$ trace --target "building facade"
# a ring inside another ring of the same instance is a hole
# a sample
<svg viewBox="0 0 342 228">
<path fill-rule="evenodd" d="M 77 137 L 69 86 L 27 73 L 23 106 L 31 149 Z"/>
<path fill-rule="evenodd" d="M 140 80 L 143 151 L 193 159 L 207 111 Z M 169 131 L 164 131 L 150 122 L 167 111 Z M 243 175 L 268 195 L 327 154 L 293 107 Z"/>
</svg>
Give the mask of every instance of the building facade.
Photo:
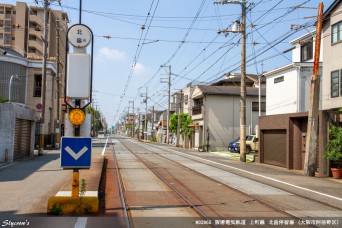
<svg viewBox="0 0 342 228">
<path fill-rule="evenodd" d="M 23 69 L 26 67 L 26 72 L 22 71 L 19 76 L 23 78 L 19 83 L 26 83 L 25 96 L 25 102 L 21 97 L 21 102 L 32 108 L 36 109 L 37 104 L 42 103 L 42 72 L 44 25 L 44 9 L 36 6 L 29 6 L 23 2 L 16 2 L 16 5 L 4 4 L 0 4 L 0 47 L 6 48 L 14 50 L 26 59 L 26 63 L 20 64 Z M 48 28 L 47 33 L 48 37 L 46 86 L 45 103 L 45 115 L 44 128 L 45 142 L 46 146 L 54 146 L 56 139 L 56 134 L 63 131 L 64 114 L 61 110 L 61 101 L 64 100 L 63 96 L 65 63 L 66 49 L 66 38 L 68 18 L 66 13 L 56 10 L 49 10 L 47 26 Z M 36 115 L 36 139 L 39 132 L 39 122 L 41 118 L 41 111 L 37 110 Z M 17 59 L 9 58 L 5 60 L 7 67 L 14 64 L 18 64 Z M 12 74 L 10 71 L 1 77 L 8 77 L 8 73 Z"/>
<path fill-rule="evenodd" d="M 229 142 L 240 136 L 240 117 L 239 113 L 240 107 L 240 87 L 234 86 L 213 86 L 197 85 L 194 91 L 192 97 L 194 104 L 192 108 L 192 117 L 194 129 L 194 133 L 192 139 L 192 144 L 194 149 L 209 144 L 209 150 L 219 150 L 226 149 Z M 259 89 L 254 87 L 245 88 L 247 93 L 246 100 L 246 130 L 247 134 L 255 134 L 257 129 L 259 113 Z M 260 92 L 262 106 L 262 114 L 264 114 L 265 104 L 265 90 L 263 87 Z"/>
</svg>

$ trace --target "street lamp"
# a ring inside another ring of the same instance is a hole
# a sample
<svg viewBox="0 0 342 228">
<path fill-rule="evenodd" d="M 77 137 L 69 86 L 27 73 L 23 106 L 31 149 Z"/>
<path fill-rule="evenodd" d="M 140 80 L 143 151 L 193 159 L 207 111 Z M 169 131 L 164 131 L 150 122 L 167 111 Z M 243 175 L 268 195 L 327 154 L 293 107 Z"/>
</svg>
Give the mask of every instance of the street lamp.
<svg viewBox="0 0 342 228">
<path fill-rule="evenodd" d="M 9 103 L 11 103 L 12 93 L 12 88 L 11 90 L 13 78 L 20 80 L 18 76 L 19 75 L 12 75 L 10 79 L 9 86 Z"/>
</svg>

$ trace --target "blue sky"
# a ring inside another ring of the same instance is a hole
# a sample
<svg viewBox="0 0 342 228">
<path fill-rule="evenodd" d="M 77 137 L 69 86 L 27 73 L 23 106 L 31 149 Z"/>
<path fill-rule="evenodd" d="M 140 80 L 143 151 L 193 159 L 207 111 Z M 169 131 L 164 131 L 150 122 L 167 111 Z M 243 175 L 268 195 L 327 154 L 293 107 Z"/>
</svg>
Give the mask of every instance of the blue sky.
<svg viewBox="0 0 342 228">
<path fill-rule="evenodd" d="M 128 106 L 132 107 L 129 101 L 135 100 L 135 108 L 145 109 L 139 93 L 145 93 L 145 87 L 148 86 L 148 106 L 160 110 L 167 109 L 166 84 L 160 83 L 160 78 L 167 78 L 167 68 L 161 68 L 160 65 L 171 65 L 172 73 L 172 90 L 184 88 L 186 84 L 199 82 L 208 83 L 221 77 L 224 73 L 233 72 L 240 72 L 241 34 L 218 34 L 217 30 L 229 28 L 235 20 L 239 19 L 241 12 L 241 5 L 227 4 L 213 4 L 214 0 L 129 0 L 125 1 L 93 0 L 83 0 L 82 22 L 92 29 L 94 36 L 94 71 L 93 86 L 95 102 L 110 125 L 119 120 L 121 115 Z M 316 28 L 312 26 L 315 19 L 305 19 L 305 17 L 317 15 L 317 9 L 303 8 L 293 8 L 299 5 L 316 8 L 321 1 L 315 0 L 256 0 L 247 2 L 247 73 L 259 74 L 290 63 L 291 59 L 291 53 L 282 53 L 291 47 L 289 41 Z M 67 12 L 71 21 L 69 25 L 77 24 L 79 20 L 79 0 L 61 0 L 61 7 L 53 3 L 52 8 Z M 291 25 L 306 25 L 298 31 L 290 29 Z M 328 8 L 334 0 L 326 0 L 324 9 Z M 35 1 L 29 0 L 28 5 L 36 5 Z M 14 0 L 1 2 L 15 4 Z M 41 0 L 38 5 L 43 5 Z"/>
</svg>

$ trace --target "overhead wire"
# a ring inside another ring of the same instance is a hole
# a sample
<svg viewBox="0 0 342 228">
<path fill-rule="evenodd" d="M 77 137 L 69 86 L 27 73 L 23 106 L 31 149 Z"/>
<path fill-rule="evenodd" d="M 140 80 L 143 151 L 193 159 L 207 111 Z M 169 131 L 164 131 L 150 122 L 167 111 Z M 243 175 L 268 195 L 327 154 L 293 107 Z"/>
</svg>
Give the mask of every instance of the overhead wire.
<svg viewBox="0 0 342 228">
<path fill-rule="evenodd" d="M 277 44 L 281 43 L 281 42 L 294 34 L 295 33 L 299 31 L 296 31 L 290 34 L 291 35 L 284 37 L 286 38 L 279 41 L 279 39 L 277 43 Z M 278 18 L 278 19 L 281 18 L 285 17 L 287 15 L 292 11 L 290 10 L 283 15 Z M 200 74 L 200 76 L 195 78 L 194 80 L 196 80 L 200 78 L 203 74 L 204 73 Z M 215 75 L 213 76 L 216 77 L 217 77 L 217 75 L 221 74 L 225 71 L 223 71 Z M 264 53 L 270 49 L 269 47 L 268 49 L 264 50 L 263 53 Z M 302 3 L 302 5 L 308 2 L 310 1 L 306 1 Z M 208 82 L 211 83 L 217 79 L 210 81 Z M 265 47 L 270 46 L 270 44 L 266 45 L 267 46 Z M 271 45 L 271 47 L 272 48 L 275 45 Z M 207 79 L 209 80 L 213 78 L 212 76 L 211 78 Z M 249 63 L 252 60 L 248 60 Z M 235 64 L 233 64 L 233 66 L 237 64 L 239 64 L 237 63 Z M 236 67 L 236 69 L 240 68 L 238 67 L 240 66 Z M 279 55 L 283 54 L 284 53 L 280 53 Z M 209 68 L 210 68 L 213 66 L 211 65 Z M 206 72 L 208 69 L 205 71 Z M 260 16 L 259 18 L 261 18 Z M 278 56 L 277 54 L 276 56 Z M 228 67 L 227 69 L 229 69 Z M 262 52 L 262 49 L 261 50 Z"/>
<path fill-rule="evenodd" d="M 143 43 L 146 38 L 155 14 L 159 4 L 159 0 L 157 0 L 157 2 L 151 18 L 149 24 L 145 33 L 144 39 L 142 39 L 144 33 L 144 29 L 142 27 L 142 30 L 140 38 L 133 61 L 133 63 L 130 71 L 128 76 L 126 84 L 118 105 L 117 110 L 114 116 L 114 120 L 115 120 L 118 114 L 123 101 L 123 98 L 125 95 L 130 82 L 136 66 L 143 47 Z M 148 16 L 146 17 L 145 24 L 147 23 L 149 18 L 150 18 L 150 14 L 155 1 L 156 0 L 153 0 L 150 6 L 149 13 L 148 11 Z"/>
</svg>

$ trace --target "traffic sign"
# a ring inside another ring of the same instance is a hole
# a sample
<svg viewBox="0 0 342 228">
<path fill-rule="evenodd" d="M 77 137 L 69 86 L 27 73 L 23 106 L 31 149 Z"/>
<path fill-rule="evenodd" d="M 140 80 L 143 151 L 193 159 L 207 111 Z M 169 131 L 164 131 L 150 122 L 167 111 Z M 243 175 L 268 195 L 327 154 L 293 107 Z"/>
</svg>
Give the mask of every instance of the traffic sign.
<svg viewBox="0 0 342 228">
<path fill-rule="evenodd" d="M 61 162 L 61 167 L 64 168 L 89 168 L 91 165 L 92 140 L 90 137 L 89 137 L 62 137 L 61 146 L 61 156 L 60 154 Z"/>
<path fill-rule="evenodd" d="M 37 103 L 36 105 L 36 109 L 39 111 L 41 111 L 43 108 L 43 104 L 41 103 Z"/>
</svg>

